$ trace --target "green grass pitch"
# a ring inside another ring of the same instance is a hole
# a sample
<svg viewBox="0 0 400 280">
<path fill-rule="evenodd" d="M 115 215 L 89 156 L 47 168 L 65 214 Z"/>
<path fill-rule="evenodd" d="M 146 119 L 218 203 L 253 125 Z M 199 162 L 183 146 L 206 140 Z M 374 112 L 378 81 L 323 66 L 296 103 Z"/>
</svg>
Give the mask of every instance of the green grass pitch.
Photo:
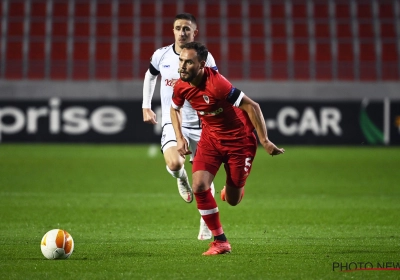
<svg viewBox="0 0 400 280">
<path fill-rule="evenodd" d="M 210 242 L 197 240 L 199 216 L 195 203 L 187 204 L 178 195 L 175 180 L 166 172 L 163 158 L 157 147 L 125 145 L 23 145 L 1 144 L 0 149 L 0 279 L 350 279 L 400 279 L 400 273 L 400 254 L 400 147 L 287 147 L 284 155 L 272 158 L 259 148 L 246 188 L 246 194 L 241 204 L 233 208 L 219 199 L 219 191 L 224 184 L 225 174 L 222 166 L 215 180 L 217 201 L 225 232 L 232 245 L 232 254 L 216 256 L 201 256 Z M 64 228 L 74 237 L 75 249 L 70 259 L 56 261 L 46 260 L 40 252 L 40 241 L 45 232 L 54 228 Z M 363 271 L 343 272 L 348 264 L 355 269 L 354 262 L 359 267 L 375 268 Z"/>
</svg>

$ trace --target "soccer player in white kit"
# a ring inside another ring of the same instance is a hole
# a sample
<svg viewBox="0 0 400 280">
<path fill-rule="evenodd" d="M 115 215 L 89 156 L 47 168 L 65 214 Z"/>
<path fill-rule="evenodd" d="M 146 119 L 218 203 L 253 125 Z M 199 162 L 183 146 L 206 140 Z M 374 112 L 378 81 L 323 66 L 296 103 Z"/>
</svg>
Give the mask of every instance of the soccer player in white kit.
<svg viewBox="0 0 400 280">
<path fill-rule="evenodd" d="M 178 190 L 183 200 L 189 203 L 193 201 L 193 192 L 186 172 L 184 167 L 185 159 L 181 157 L 177 150 L 177 141 L 170 117 L 170 110 L 174 84 L 180 78 L 179 69 L 179 55 L 181 48 L 185 43 L 192 42 L 198 31 L 195 17 L 188 13 L 177 14 L 174 20 L 173 29 L 175 39 L 175 43 L 159 49 L 155 51 L 150 61 L 150 65 L 145 75 L 143 89 L 143 101 L 142 106 L 144 123 L 157 124 L 156 115 L 151 109 L 151 101 L 153 96 L 158 75 L 161 74 L 161 83 L 160 88 L 162 112 L 162 128 L 161 149 L 163 153 L 166 164 L 166 169 L 173 177 L 177 179 Z M 182 123 L 183 133 L 191 151 L 190 160 L 192 161 L 197 147 L 197 143 L 200 139 L 201 131 L 201 123 L 196 112 L 186 100 L 182 109 Z M 202 218 L 200 220 L 200 230 L 198 236 L 199 240 L 211 239 L 212 234 Z M 217 70 L 214 58 L 209 52 L 205 65 Z M 215 192 L 213 184 L 211 185 L 213 196 Z"/>
</svg>

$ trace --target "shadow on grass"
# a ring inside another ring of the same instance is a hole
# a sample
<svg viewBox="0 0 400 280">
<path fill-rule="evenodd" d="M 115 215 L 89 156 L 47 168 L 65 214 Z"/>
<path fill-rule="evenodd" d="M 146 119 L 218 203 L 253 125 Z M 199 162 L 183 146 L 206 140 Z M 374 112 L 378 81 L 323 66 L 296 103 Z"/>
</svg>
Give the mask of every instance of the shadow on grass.
<svg viewBox="0 0 400 280">
<path fill-rule="evenodd" d="M 23 258 L 19 257 L 17 258 L 8 258 L 8 260 L 16 260 L 33 261 L 67 261 L 79 261 L 88 260 L 88 258 L 87 257 L 77 258 L 71 257 L 73 258 L 65 259 L 55 259 L 37 258 Z"/>
</svg>

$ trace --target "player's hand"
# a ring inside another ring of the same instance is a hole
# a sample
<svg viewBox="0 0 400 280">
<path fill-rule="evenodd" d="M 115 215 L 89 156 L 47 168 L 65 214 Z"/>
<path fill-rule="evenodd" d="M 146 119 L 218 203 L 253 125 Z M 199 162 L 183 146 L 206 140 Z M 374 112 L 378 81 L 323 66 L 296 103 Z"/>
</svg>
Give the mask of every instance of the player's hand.
<svg viewBox="0 0 400 280">
<path fill-rule="evenodd" d="M 179 153 L 181 157 L 185 158 L 185 156 L 190 154 L 192 153 L 189 149 L 187 141 L 183 138 L 184 139 L 177 139 L 177 147 L 178 153 Z"/>
<path fill-rule="evenodd" d="M 150 108 L 144 108 L 142 109 L 143 113 L 143 121 L 146 123 L 153 124 L 157 124 L 156 115 Z"/>
<path fill-rule="evenodd" d="M 265 150 L 272 156 L 282 154 L 286 151 L 282 148 L 278 148 L 275 144 L 270 141 L 265 142 L 267 143 L 262 143 Z"/>
</svg>

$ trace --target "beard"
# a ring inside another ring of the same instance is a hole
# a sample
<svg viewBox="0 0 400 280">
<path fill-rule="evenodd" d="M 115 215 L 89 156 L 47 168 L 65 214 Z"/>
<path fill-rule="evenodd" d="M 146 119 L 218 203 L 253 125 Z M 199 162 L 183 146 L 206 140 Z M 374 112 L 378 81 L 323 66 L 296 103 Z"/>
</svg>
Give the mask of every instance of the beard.
<svg viewBox="0 0 400 280">
<path fill-rule="evenodd" d="M 190 82 L 194 79 L 195 75 L 192 73 L 186 72 L 182 73 L 184 72 L 180 72 L 180 77 L 182 81 L 186 82 Z M 186 76 L 182 76 L 183 73 Z"/>
</svg>

